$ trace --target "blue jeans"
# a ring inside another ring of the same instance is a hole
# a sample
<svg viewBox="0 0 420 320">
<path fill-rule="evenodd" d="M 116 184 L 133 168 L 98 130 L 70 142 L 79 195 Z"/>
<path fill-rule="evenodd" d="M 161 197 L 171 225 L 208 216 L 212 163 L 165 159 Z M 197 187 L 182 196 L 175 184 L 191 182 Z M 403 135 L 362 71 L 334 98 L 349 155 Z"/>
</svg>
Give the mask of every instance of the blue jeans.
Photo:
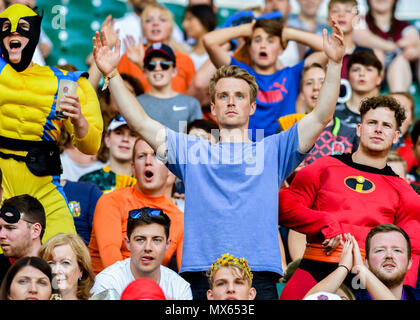
<svg viewBox="0 0 420 320">
<path fill-rule="evenodd" d="M 258 272 L 253 272 L 253 280 L 252 285 L 256 290 L 257 294 L 255 300 L 278 300 L 277 285 L 280 275 L 276 273 L 263 271 Z M 209 284 L 208 279 L 205 272 L 184 272 L 180 274 L 186 281 L 190 283 L 192 291 L 193 300 L 207 300 L 207 294 L 206 294 L 209 289 Z"/>
</svg>

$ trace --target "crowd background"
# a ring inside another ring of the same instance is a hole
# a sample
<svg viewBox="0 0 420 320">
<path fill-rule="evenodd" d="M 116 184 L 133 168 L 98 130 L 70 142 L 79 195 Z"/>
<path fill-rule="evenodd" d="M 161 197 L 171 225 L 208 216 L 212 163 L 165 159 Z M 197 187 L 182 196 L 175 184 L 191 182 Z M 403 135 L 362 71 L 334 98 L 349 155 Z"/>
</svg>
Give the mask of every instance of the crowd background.
<svg viewBox="0 0 420 320">
<path fill-rule="evenodd" d="M 91 74 L 90 82 L 97 90 L 101 106 L 104 123 L 103 143 L 97 155 L 88 157 L 78 152 L 65 135 L 60 143 L 61 151 L 78 159 L 80 165 L 89 164 L 89 172 L 77 172 L 77 176 L 62 176 L 62 187 L 72 188 L 72 182 L 88 181 L 95 182 L 95 177 L 101 178 L 102 184 L 98 184 L 99 190 L 90 186 L 91 190 L 84 193 L 92 192 L 96 195 L 89 196 L 91 200 L 88 221 L 77 221 L 77 215 L 80 211 L 80 199 L 72 199 L 71 190 L 67 195 L 70 207 L 79 235 L 83 237 L 84 242 L 89 248 L 97 246 L 98 236 L 90 237 L 92 226 L 93 215 L 95 208 L 108 207 L 111 202 L 104 202 L 112 196 L 106 196 L 99 200 L 101 192 L 106 193 L 124 187 L 130 187 L 135 190 L 134 184 L 140 184 L 140 178 L 131 172 L 131 163 L 132 158 L 131 151 L 125 155 L 125 159 L 112 148 L 113 135 L 126 135 L 129 142 L 127 149 L 136 151 L 136 134 L 129 130 L 124 119 L 113 118 L 117 113 L 117 109 L 112 107 L 115 102 L 109 92 L 102 93 L 100 89 L 105 81 L 97 71 L 92 70 L 92 38 L 96 32 L 107 27 L 113 26 L 115 22 L 111 20 L 110 15 L 114 19 L 124 18 L 133 13 L 130 1 L 116 0 L 63 0 L 59 1 L 43 0 L 37 0 L 36 4 L 44 16 L 42 23 L 42 28 L 45 33 L 45 37 L 40 39 L 40 44 L 45 42 L 50 49 L 41 51 L 45 64 L 73 70 L 90 70 Z M 192 39 L 187 37 L 186 28 L 186 9 L 189 1 L 157 1 L 172 12 L 176 24 L 173 29 L 171 41 L 175 38 L 178 43 L 167 43 L 175 50 L 177 64 L 179 60 L 178 51 L 193 58 L 193 53 L 204 51 L 201 55 L 207 55 L 201 43 L 201 38 L 206 32 Z M 268 1 L 249 0 L 245 1 L 231 0 L 213 1 L 213 6 L 216 10 L 217 24 L 212 26 L 208 26 L 208 32 L 216 28 L 229 26 L 231 16 L 241 10 L 261 11 Z M 413 80 L 407 91 L 414 96 L 414 105 L 412 119 L 413 129 L 408 128 L 406 132 L 407 136 L 411 133 L 412 141 L 416 146 L 420 128 L 420 124 L 416 124 L 416 120 L 420 118 L 420 88 L 418 75 L 419 65 L 418 61 L 413 64 Z M 173 176 L 167 183 L 162 179 L 159 189 L 159 197 L 165 195 L 170 201 L 167 205 L 176 213 L 183 211 L 182 182 Z M 409 21 L 420 33 L 420 2 L 412 0 L 399 0 L 396 15 L 398 19 Z M 300 253 L 296 255 L 290 250 L 299 249 L 299 245 L 289 247 L 288 243 L 300 244 L 305 242 L 298 234 L 287 230 L 283 235 L 283 243 L 279 244 L 282 249 L 283 269 L 291 272 L 287 265 L 299 258 Z M 179 271 L 181 262 L 182 239 L 174 242 L 175 237 L 171 235 L 173 246 L 163 264 L 175 271 Z M 406 164 L 401 175 L 415 188 L 420 182 L 420 172 L 416 171 L 417 167 L 411 164 L 408 168 Z M 123 77 L 128 88 L 138 96 L 145 92 L 144 84 L 126 74 Z M 327 25 L 327 10 L 328 0 L 323 0 L 316 15 L 319 26 L 324 26 L 330 29 Z M 292 25 L 292 21 L 299 13 L 300 7 L 297 2 L 290 0 L 292 10 L 289 14 L 288 26 Z M 203 118 L 212 120 L 208 113 L 202 96 L 198 94 L 195 96 L 201 103 Z M 366 1 L 358 1 L 359 5 L 360 15 L 366 15 Z M 195 118 L 185 118 L 189 123 L 186 131 L 190 133 L 192 120 L 196 120 L 202 118 L 199 111 Z M 385 94 L 389 92 L 389 87 L 386 81 L 380 86 L 380 94 Z M 193 61 L 198 75 L 198 65 L 206 67 L 206 59 L 200 62 L 198 58 Z M 127 38 L 124 42 L 127 57 L 129 54 L 129 45 L 131 40 Z M 94 176 L 88 179 L 84 178 L 83 174 L 94 172 Z M 81 195 L 83 184 L 74 185 Z M 193 95 L 194 90 L 183 90 L 186 95 Z M 413 168 L 411 181 L 406 174 Z M 283 286 L 280 282 L 278 286 L 279 296 Z M 206 135 L 209 140 L 214 137 L 207 131 Z M 93 269 L 97 273 L 108 265 L 103 265 L 99 270 Z M 410 157 L 419 159 L 420 155 L 414 154 Z M 94 278 L 93 273 L 89 270 L 89 278 Z M 389 162 L 402 160 L 389 158 Z M 121 197 L 122 193 L 113 193 L 117 197 Z M 75 296 L 75 289 L 68 296 Z M 82 299 L 89 298 L 87 293 Z M 85 227 L 86 233 L 80 232 Z M 284 279 L 290 275 L 286 272 Z M 143 205 L 152 206 L 149 202 Z M 299 99 L 296 104 L 296 109 L 299 104 Z M 121 243 L 119 237 L 116 242 Z M 167 55 L 172 57 L 173 52 Z M 146 145 L 144 149 L 151 148 Z M 164 98 L 157 95 L 158 99 Z M 162 175 L 167 175 L 165 170 Z M 143 194 L 147 195 L 147 189 Z M 109 265 L 116 261 L 112 260 Z M 160 66 L 165 70 L 160 62 Z"/>
<path fill-rule="evenodd" d="M 58 65 L 71 64 L 82 70 L 88 70 L 86 58 L 92 50 L 91 39 L 95 31 L 99 30 L 103 21 L 110 14 L 115 18 L 121 18 L 131 10 L 128 0 L 90 0 L 86 1 L 80 0 L 38 0 L 36 3 L 38 7 L 44 10 L 44 17 L 42 27 L 54 46 L 46 59 L 47 65 Z M 217 8 L 217 25 L 222 26 L 229 17 L 239 10 L 257 6 L 264 7 L 264 0 L 215 0 L 214 4 Z M 399 0 L 395 16 L 399 19 L 408 21 L 420 31 L 420 3 L 413 0 Z M 173 13 L 176 24 L 182 30 L 182 24 L 184 17 L 185 9 L 188 4 L 188 0 L 157 1 L 164 5 Z M 317 17 L 321 23 L 326 24 L 328 0 L 323 0 L 318 10 Z M 415 96 L 416 105 L 420 104 L 420 87 L 417 81 L 413 81 L 409 92 Z M 296 0 L 290 0 L 291 14 L 297 14 L 300 8 Z M 364 15 L 367 11 L 366 0 L 358 0 L 360 14 Z M 416 109 L 416 116 L 420 116 L 420 111 Z"/>
</svg>

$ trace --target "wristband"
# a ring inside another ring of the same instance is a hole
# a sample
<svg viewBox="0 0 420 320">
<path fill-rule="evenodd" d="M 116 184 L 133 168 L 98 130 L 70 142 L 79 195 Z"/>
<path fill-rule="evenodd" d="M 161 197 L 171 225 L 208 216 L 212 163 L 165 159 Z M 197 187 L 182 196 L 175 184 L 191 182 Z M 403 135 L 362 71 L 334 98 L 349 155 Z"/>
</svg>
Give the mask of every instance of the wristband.
<svg viewBox="0 0 420 320">
<path fill-rule="evenodd" d="M 338 265 L 338 267 L 344 267 L 347 271 L 347 273 L 351 273 L 350 272 L 349 268 L 344 265 Z"/>
<path fill-rule="evenodd" d="M 111 79 L 118 74 L 118 70 L 117 68 L 115 69 L 108 75 L 104 77 L 105 81 L 104 80 L 104 84 L 102 88 L 102 91 L 106 90 L 108 86 L 110 79 Z"/>
</svg>

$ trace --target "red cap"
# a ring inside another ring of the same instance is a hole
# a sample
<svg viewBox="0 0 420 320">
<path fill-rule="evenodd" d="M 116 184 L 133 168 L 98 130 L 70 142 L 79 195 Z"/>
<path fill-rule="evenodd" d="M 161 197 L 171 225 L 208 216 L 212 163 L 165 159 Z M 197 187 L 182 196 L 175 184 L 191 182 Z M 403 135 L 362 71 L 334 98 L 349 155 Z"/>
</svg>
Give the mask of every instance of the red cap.
<svg viewBox="0 0 420 320">
<path fill-rule="evenodd" d="M 167 300 L 162 290 L 158 284 L 154 281 L 150 279 L 146 278 L 139 278 L 130 283 L 125 289 L 122 293 L 120 300 Z"/>
</svg>

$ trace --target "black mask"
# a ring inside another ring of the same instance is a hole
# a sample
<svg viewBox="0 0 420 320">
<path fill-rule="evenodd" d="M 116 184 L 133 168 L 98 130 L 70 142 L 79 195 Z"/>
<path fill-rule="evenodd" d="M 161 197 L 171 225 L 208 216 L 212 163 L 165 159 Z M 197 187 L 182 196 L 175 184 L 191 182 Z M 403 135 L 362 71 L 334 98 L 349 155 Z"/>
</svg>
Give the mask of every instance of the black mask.
<svg viewBox="0 0 420 320">
<path fill-rule="evenodd" d="M 24 70 L 28 67 L 32 60 L 32 58 L 39 40 L 41 27 L 42 17 L 32 9 L 22 4 L 15 4 L 0 13 L 0 46 L 3 57 L 15 70 L 19 72 Z M 22 36 L 29 39 L 29 41 L 22 51 L 20 63 L 12 63 L 9 58 L 9 54 L 3 42 L 4 38 L 15 32 L 19 33 Z M 20 18 L 26 21 L 30 24 L 29 30 L 23 30 L 19 25 Z M 3 32 L 3 25 L 6 21 L 10 21 L 10 26 L 5 30 Z"/>
<path fill-rule="evenodd" d="M 20 220 L 21 216 L 21 215 L 18 209 L 14 207 L 10 206 L 3 206 L 0 210 L 0 217 L 8 223 L 12 224 L 16 223 Z"/>
</svg>

